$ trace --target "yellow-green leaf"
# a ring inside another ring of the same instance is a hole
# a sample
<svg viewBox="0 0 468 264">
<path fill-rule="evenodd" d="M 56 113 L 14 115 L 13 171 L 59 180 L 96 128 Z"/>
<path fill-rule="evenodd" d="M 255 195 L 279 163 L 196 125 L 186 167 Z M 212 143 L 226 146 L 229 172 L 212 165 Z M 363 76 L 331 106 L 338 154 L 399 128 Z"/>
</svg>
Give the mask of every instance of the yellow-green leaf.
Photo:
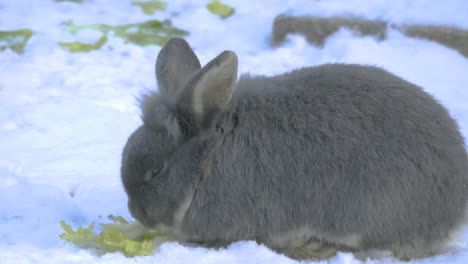
<svg viewBox="0 0 468 264">
<path fill-rule="evenodd" d="M 105 229 L 104 231 L 100 233 L 102 240 L 104 243 L 105 244 L 112 248 L 112 247 L 117 248 L 121 247 L 122 243 L 125 239 L 125 238 L 121 232 L 117 229 Z"/>
<path fill-rule="evenodd" d="M 233 15 L 235 11 L 235 9 L 217 0 L 212 0 L 211 2 L 206 5 L 206 8 L 212 13 L 219 16 L 220 18 L 225 19 Z"/>
<path fill-rule="evenodd" d="M 89 44 L 85 43 L 77 42 L 59 42 L 59 45 L 63 47 L 70 52 L 73 53 L 88 52 L 99 49 L 108 41 L 107 36 L 104 35 L 98 40 L 94 43 Z"/>
<path fill-rule="evenodd" d="M 138 1 L 138 0 L 132 2 L 132 5 L 137 6 L 139 6 L 146 15 L 152 15 L 154 14 L 156 10 L 166 10 L 167 6 L 167 3 L 162 1 L 155 0 L 143 1 Z"/>
<path fill-rule="evenodd" d="M 72 20 L 68 20 L 64 25 L 66 30 L 73 34 L 77 33 L 78 31 L 90 29 L 91 30 L 96 30 L 100 31 L 104 34 L 106 34 L 110 31 L 111 31 L 113 27 L 105 24 L 101 24 L 83 25 L 75 25 Z"/>
<path fill-rule="evenodd" d="M 141 244 L 140 251 L 142 255 L 152 255 L 154 251 L 154 246 L 159 246 L 159 244 L 157 245 L 155 245 L 148 240 L 143 240 L 143 242 Z"/>
<path fill-rule="evenodd" d="M 29 29 L 18 29 L 20 30 L 10 31 L 0 31 L 0 51 L 3 51 L 7 49 L 10 49 L 15 52 L 19 54 L 23 53 L 26 45 L 29 40 L 33 34 L 33 31 Z"/>
<path fill-rule="evenodd" d="M 99 254 L 104 254 L 110 252 L 121 252 L 127 256 L 145 256 L 152 255 L 155 248 L 165 241 L 174 241 L 175 237 L 170 231 L 164 230 L 160 227 L 154 230 L 145 229 L 140 223 L 130 223 L 122 217 L 118 216 L 112 216 L 112 220 L 118 223 L 112 224 L 101 224 L 102 230 L 96 235 L 93 223 L 86 227 L 80 227 L 75 231 L 63 221 L 59 222 L 65 232 L 59 236 L 60 238 L 70 242 L 81 248 L 90 249 Z"/>
<path fill-rule="evenodd" d="M 93 234 L 94 226 L 93 222 L 87 227 L 80 227 L 76 230 L 78 231 L 73 231 L 73 229 L 63 221 L 60 222 L 61 226 L 64 230 L 66 232 L 58 236 L 62 239 L 73 243 L 79 247 L 92 247 L 98 242 L 98 238 Z"/>
<path fill-rule="evenodd" d="M 61 223 L 60 224 L 63 230 L 67 233 L 72 233 L 73 231 L 70 225 L 67 225 L 63 220 L 59 222 Z"/>
<path fill-rule="evenodd" d="M 115 222 L 122 224 L 128 224 L 128 221 L 121 216 L 118 216 L 110 215 L 107 217 Z"/>
<path fill-rule="evenodd" d="M 176 36 L 181 37 L 188 35 L 187 31 L 171 26 L 170 23 L 166 23 L 156 20 L 150 20 L 146 22 L 126 24 L 113 26 L 105 24 L 79 25 L 75 25 L 72 21 L 68 21 L 65 26 L 69 32 L 73 33 L 73 34 L 81 30 L 98 30 L 105 34 L 112 32 L 115 36 L 125 40 L 127 42 L 133 43 L 141 46 L 154 45 L 162 46 L 171 38 Z"/>
</svg>

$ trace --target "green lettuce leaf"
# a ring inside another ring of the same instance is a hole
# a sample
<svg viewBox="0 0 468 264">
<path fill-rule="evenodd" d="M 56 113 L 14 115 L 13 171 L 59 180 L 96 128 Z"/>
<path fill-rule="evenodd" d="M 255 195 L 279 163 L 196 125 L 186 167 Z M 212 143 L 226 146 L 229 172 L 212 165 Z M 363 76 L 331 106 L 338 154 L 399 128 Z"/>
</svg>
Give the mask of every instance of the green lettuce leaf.
<svg viewBox="0 0 468 264">
<path fill-rule="evenodd" d="M 156 45 L 162 46 L 171 38 L 176 36 L 181 37 L 188 35 L 187 31 L 172 26 L 168 23 L 164 23 L 157 20 L 152 20 L 141 23 L 135 23 L 119 25 L 114 26 L 105 24 L 79 25 L 75 25 L 70 19 L 65 26 L 68 31 L 73 34 L 81 30 L 99 30 L 105 35 L 111 32 L 117 37 L 123 39 L 127 42 L 133 43 L 141 46 Z"/>
<path fill-rule="evenodd" d="M 20 30 L 10 31 L 0 31 L 0 51 L 3 51 L 7 49 L 10 49 L 15 52 L 19 54 L 25 53 L 24 52 L 24 50 L 27 43 L 33 34 L 34 34 L 32 30 L 28 29 L 18 29 Z"/>
<path fill-rule="evenodd" d="M 233 15 L 235 11 L 235 9 L 217 0 L 212 0 L 211 2 L 206 5 L 206 8 L 212 13 L 219 16 L 220 18 L 225 19 Z"/>
<path fill-rule="evenodd" d="M 167 6 L 167 3 L 162 1 L 155 0 L 139 1 L 137 0 L 132 2 L 132 5 L 137 6 L 139 6 L 146 15 L 152 15 L 154 14 L 156 10 L 166 10 Z"/>
<path fill-rule="evenodd" d="M 111 252 L 120 252 L 129 257 L 138 256 L 148 256 L 153 254 L 155 248 L 164 242 L 175 240 L 175 235 L 171 232 L 161 227 L 154 229 L 145 229 L 140 223 L 130 223 L 121 216 L 108 216 L 115 223 L 101 224 L 101 231 L 96 234 L 93 223 L 86 227 L 80 227 L 75 231 L 63 221 L 59 222 L 64 232 L 58 237 L 74 244 L 78 247 L 92 250 L 100 255 Z"/>
<path fill-rule="evenodd" d="M 94 43 L 89 44 L 85 43 L 77 42 L 59 42 L 59 45 L 63 47 L 67 50 L 72 53 L 86 52 L 90 52 L 90 51 L 99 49 L 108 41 L 107 36 L 104 35 L 98 40 Z"/>
</svg>

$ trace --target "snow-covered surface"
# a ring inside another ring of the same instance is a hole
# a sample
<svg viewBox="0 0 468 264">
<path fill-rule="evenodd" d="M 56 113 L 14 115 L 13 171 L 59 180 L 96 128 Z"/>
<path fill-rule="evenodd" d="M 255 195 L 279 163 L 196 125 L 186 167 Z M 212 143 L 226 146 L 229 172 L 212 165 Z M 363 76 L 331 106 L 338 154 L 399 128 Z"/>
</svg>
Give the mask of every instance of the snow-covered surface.
<svg viewBox="0 0 468 264">
<path fill-rule="evenodd" d="M 238 52 L 240 63 L 240 71 L 271 75 L 284 72 L 298 67 L 329 62 L 347 62 L 379 65 L 423 87 L 445 104 L 461 126 L 464 136 L 468 139 L 468 60 L 455 51 L 432 42 L 407 38 L 397 32 L 391 31 L 387 40 L 380 42 L 370 37 L 358 38 L 343 29 L 329 38 L 323 50 L 310 46 L 301 36 L 290 36 L 286 44 L 278 48 L 270 48 L 268 40 L 273 18 L 279 13 L 312 14 L 327 16 L 347 14 L 384 19 L 398 23 L 415 22 L 453 25 L 468 28 L 468 0 L 429 1 L 425 0 L 381 0 L 275 1 L 229 0 L 223 1 L 236 8 L 236 15 L 226 20 L 221 20 L 203 8 L 207 1 L 193 1 L 187 0 L 169 1 L 169 9 L 149 17 L 127 1 L 103 0 L 90 0 L 82 4 L 58 3 L 51 0 L 0 0 L 0 30 L 12 30 L 24 27 L 33 29 L 36 33 L 28 43 L 25 54 L 19 55 L 8 50 L 0 55 L 0 263 L 296 263 L 253 242 L 238 242 L 223 250 L 210 250 L 202 248 L 187 248 L 175 243 L 165 243 L 154 256 L 129 259 L 117 253 L 100 257 L 60 240 L 60 219 L 79 227 L 92 221 L 102 222 L 109 213 L 130 218 L 126 205 L 126 197 L 119 178 L 120 154 L 127 137 L 141 122 L 135 98 L 144 89 L 155 88 L 154 63 L 159 47 L 151 46 L 142 48 L 113 37 L 101 50 L 82 54 L 70 54 L 56 44 L 60 41 L 95 41 L 99 36 L 94 31 L 83 32 L 75 36 L 66 33 L 61 26 L 69 18 L 77 24 L 103 23 L 116 24 L 145 21 L 151 18 L 162 19 L 171 17 L 174 25 L 192 33 L 187 38 L 198 54 L 203 64 L 226 48 Z M 468 263 L 468 228 L 465 228 L 450 250 L 440 256 L 415 261 L 410 263 Z M 336 257 L 320 263 L 361 263 L 350 254 L 340 253 Z M 399 263 L 395 260 L 380 260 L 367 263 Z"/>
</svg>

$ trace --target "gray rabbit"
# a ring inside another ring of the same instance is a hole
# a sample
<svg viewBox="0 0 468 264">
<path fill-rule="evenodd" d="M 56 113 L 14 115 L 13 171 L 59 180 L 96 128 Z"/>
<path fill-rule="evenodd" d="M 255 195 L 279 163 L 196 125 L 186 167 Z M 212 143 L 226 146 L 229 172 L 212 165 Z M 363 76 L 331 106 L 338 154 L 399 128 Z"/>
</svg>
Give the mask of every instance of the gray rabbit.
<svg viewBox="0 0 468 264">
<path fill-rule="evenodd" d="M 128 204 L 131 215 L 147 227 L 163 224 L 178 229 L 181 241 L 211 245 L 224 245 L 241 240 L 254 240 L 277 250 L 291 253 L 317 244 L 363 252 L 375 250 L 389 251 L 401 258 L 417 258 L 437 253 L 463 224 L 468 195 L 468 161 L 463 138 L 456 123 L 441 104 L 419 87 L 376 67 L 340 64 L 330 64 L 300 69 L 273 77 L 243 75 L 237 80 L 238 59 L 233 51 L 224 51 L 203 68 L 187 41 L 174 37 L 161 50 L 155 63 L 159 92 L 149 92 L 140 99 L 143 123 L 129 138 L 123 152 L 121 171 L 122 181 L 129 199 Z"/>
</svg>

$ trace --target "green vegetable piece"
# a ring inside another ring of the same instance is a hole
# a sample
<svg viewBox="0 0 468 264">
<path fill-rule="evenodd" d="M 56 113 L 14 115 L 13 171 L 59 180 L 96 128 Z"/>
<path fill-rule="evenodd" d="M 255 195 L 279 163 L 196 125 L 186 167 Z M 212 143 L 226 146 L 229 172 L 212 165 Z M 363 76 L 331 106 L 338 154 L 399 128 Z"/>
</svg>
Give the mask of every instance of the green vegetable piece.
<svg viewBox="0 0 468 264">
<path fill-rule="evenodd" d="M 141 243 L 136 242 L 136 241 L 127 240 L 125 241 L 124 242 L 124 246 L 123 250 L 129 254 L 138 254 L 139 251 L 141 247 Z"/>
<path fill-rule="evenodd" d="M 73 231 L 71 227 L 72 226 L 67 225 L 63 220 L 59 222 L 61 223 L 60 224 L 63 230 L 67 233 L 72 233 Z"/>
<path fill-rule="evenodd" d="M 145 240 L 141 243 L 140 247 L 140 251 L 139 252 L 143 255 L 152 255 L 154 252 L 154 246 L 150 241 L 146 240 Z"/>
<path fill-rule="evenodd" d="M 154 14 L 156 10 L 166 10 L 167 6 L 167 3 L 165 2 L 160 1 L 156 0 L 144 1 L 138 1 L 138 0 L 132 2 L 132 5 L 137 6 L 139 6 L 146 15 L 152 15 Z"/>
<path fill-rule="evenodd" d="M 217 0 L 212 0 L 211 2 L 206 5 L 206 8 L 212 13 L 219 16 L 220 18 L 225 19 L 233 15 L 235 11 L 235 9 Z"/>
<path fill-rule="evenodd" d="M 73 243 L 79 247 L 85 247 L 83 248 L 92 247 L 97 243 L 98 243 L 98 239 L 93 233 L 94 228 L 94 224 L 92 222 L 87 228 L 79 227 L 76 232 L 72 230 L 71 226 L 67 225 L 64 221 L 61 221 L 60 224 L 63 229 L 64 229 L 65 233 L 58 236 L 62 239 Z"/>
<path fill-rule="evenodd" d="M 80 227 L 75 231 L 63 221 L 59 222 L 64 232 L 60 238 L 70 242 L 81 248 L 90 249 L 101 255 L 110 252 L 120 252 L 129 257 L 136 256 L 148 256 L 153 254 L 155 248 L 165 241 L 174 241 L 174 235 L 170 232 L 161 228 L 153 230 L 148 230 L 138 223 L 130 223 L 121 216 L 109 216 L 116 224 L 101 224 L 102 230 L 99 234 L 94 234 L 94 224 L 91 224 L 87 227 Z"/>
<path fill-rule="evenodd" d="M 122 224 L 127 224 L 129 223 L 126 219 L 121 216 L 116 216 L 110 215 L 107 217 L 115 222 Z"/>
<path fill-rule="evenodd" d="M 99 49 L 108 41 L 107 36 L 104 35 L 98 40 L 94 43 L 90 44 L 78 42 L 59 42 L 59 45 L 63 47 L 67 50 L 72 53 L 77 53 L 88 52 Z"/>
<path fill-rule="evenodd" d="M 116 36 L 123 38 L 129 42 L 144 46 L 155 44 L 161 46 L 165 44 L 171 37 L 176 36 L 184 36 L 188 34 L 186 31 L 175 28 L 156 20 L 152 20 L 147 22 L 139 24 L 131 24 L 120 26 L 115 32 Z"/>
<path fill-rule="evenodd" d="M 8 48 L 17 53 L 20 54 L 24 53 L 24 50 L 27 43 L 33 34 L 33 31 L 29 29 L 18 29 L 20 30 L 10 31 L 0 31 L 0 51 L 4 51 Z"/>
<path fill-rule="evenodd" d="M 139 256 L 152 255 L 155 247 L 153 243 L 148 240 L 144 240 L 138 239 L 137 240 L 129 239 L 127 235 L 120 230 L 119 229 L 123 226 L 124 230 L 128 228 L 132 224 L 124 224 L 120 225 L 116 224 L 106 224 L 102 226 L 103 230 L 100 234 L 102 240 L 106 247 L 106 251 L 119 251 L 123 253 L 128 256 Z"/>
<path fill-rule="evenodd" d="M 100 233 L 101 238 L 105 245 L 109 246 L 111 248 L 122 248 L 122 245 L 125 240 L 124 236 L 123 235 L 119 230 L 114 228 L 112 229 L 109 228 L 104 231 Z"/>
<path fill-rule="evenodd" d="M 128 42 L 136 44 L 141 46 L 156 45 L 162 46 L 171 38 L 176 36 L 181 37 L 188 35 L 187 31 L 173 27 L 168 23 L 163 23 L 157 20 L 150 20 L 149 22 L 126 24 L 114 26 L 103 24 L 81 25 L 75 25 L 72 21 L 68 21 L 65 26 L 69 31 L 73 34 L 81 30 L 89 29 L 101 31 L 104 34 L 108 34 L 109 32 L 113 32 L 115 36 L 123 39 Z"/>
<path fill-rule="evenodd" d="M 124 251 L 126 255 L 133 256 L 138 256 L 136 255 L 145 256 L 149 256 L 153 254 L 154 247 L 152 243 L 148 241 L 144 241 L 140 243 L 135 241 L 129 240 L 125 240 L 124 242 L 124 246 L 123 251 Z"/>
<path fill-rule="evenodd" d="M 75 25 L 72 20 L 68 20 L 64 25 L 66 29 L 67 30 L 71 33 L 74 34 L 81 30 L 88 30 L 88 29 L 101 31 L 104 34 L 106 34 L 111 31 L 113 27 L 105 24 L 101 24 L 83 25 Z"/>
</svg>

